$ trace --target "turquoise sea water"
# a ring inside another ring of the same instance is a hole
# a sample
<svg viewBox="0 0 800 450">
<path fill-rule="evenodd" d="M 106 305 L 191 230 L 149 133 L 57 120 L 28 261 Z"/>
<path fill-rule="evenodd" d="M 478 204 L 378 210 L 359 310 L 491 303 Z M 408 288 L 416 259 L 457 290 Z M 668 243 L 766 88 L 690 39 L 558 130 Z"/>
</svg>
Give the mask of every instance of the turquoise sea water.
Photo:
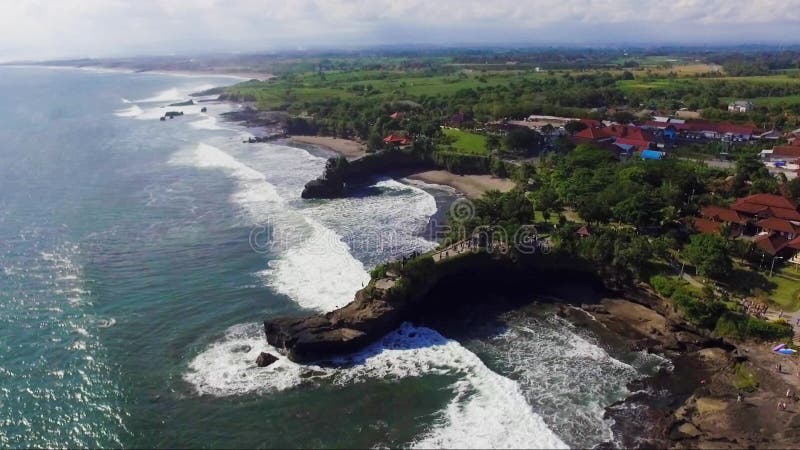
<svg viewBox="0 0 800 450">
<path fill-rule="evenodd" d="M 207 447 L 542 446 L 589 446 L 612 438 L 601 408 L 625 395 L 624 384 L 656 364 L 650 356 L 623 352 L 601 345 L 591 330 L 578 329 L 544 310 L 510 315 L 495 333 L 458 342 L 434 330 L 408 324 L 337 368 L 300 366 L 283 359 L 266 370 L 255 367 L 255 355 L 268 348 L 259 324 L 266 317 L 334 309 L 350 300 L 376 263 L 435 245 L 425 231 L 455 197 L 453 191 L 385 179 L 350 199 L 307 202 L 298 197 L 304 183 L 320 173 L 328 155 L 324 150 L 292 148 L 283 144 L 242 144 L 251 131 L 218 119 L 231 105 L 207 102 L 208 114 L 196 107 L 165 107 L 207 87 L 234 83 L 235 79 L 38 68 L 0 68 L 0 447 L 142 447 Z M 184 110 L 185 116 L 162 122 L 157 118 L 170 108 Z"/>
</svg>

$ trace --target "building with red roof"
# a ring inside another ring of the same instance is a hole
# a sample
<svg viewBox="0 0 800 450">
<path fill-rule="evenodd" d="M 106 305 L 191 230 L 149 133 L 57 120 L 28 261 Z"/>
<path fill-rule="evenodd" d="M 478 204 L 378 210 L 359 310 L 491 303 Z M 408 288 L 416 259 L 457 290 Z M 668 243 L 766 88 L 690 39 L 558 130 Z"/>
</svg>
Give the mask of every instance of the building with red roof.
<svg viewBox="0 0 800 450">
<path fill-rule="evenodd" d="M 407 137 L 393 134 L 389 134 L 388 136 L 383 139 L 384 144 L 389 145 L 393 145 L 404 146 L 409 145 L 413 142 Z"/>
<path fill-rule="evenodd" d="M 797 226 L 788 221 L 772 217 L 773 218 L 762 219 L 755 224 L 764 232 L 771 234 L 779 234 L 789 240 L 793 239 L 800 234 L 800 227 Z"/>
<path fill-rule="evenodd" d="M 781 235 L 775 234 L 766 234 L 756 237 L 753 241 L 758 248 L 767 253 L 773 256 L 777 256 L 782 253 L 785 254 L 784 250 L 792 251 L 787 247 L 790 241 Z"/>
<path fill-rule="evenodd" d="M 722 230 L 722 223 L 713 221 L 702 217 L 698 217 L 693 219 L 692 226 L 695 231 L 699 233 L 706 234 L 721 234 Z"/>
<path fill-rule="evenodd" d="M 723 223 L 730 227 L 732 236 L 754 236 L 753 242 L 762 251 L 773 256 L 781 256 L 795 264 L 800 264 L 800 257 L 791 258 L 800 250 L 800 213 L 796 204 L 791 200 L 783 196 L 771 194 L 756 194 L 737 199 L 729 208 L 712 205 L 701 207 L 700 216 L 694 219 L 693 227 L 695 231 L 702 233 L 721 233 Z"/>
<path fill-rule="evenodd" d="M 579 142 L 605 142 L 612 143 L 626 150 L 632 150 L 639 151 L 651 148 L 655 140 L 649 132 L 639 127 L 628 125 L 621 125 L 616 124 L 608 126 L 591 126 L 575 134 L 573 138 Z"/>
</svg>

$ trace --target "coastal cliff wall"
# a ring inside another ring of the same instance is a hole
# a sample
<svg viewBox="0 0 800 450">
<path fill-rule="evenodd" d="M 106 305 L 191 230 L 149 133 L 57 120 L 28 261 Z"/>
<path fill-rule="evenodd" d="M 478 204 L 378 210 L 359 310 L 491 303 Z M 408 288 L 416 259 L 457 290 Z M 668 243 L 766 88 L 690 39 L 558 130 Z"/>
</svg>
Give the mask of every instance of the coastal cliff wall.
<svg viewBox="0 0 800 450">
<path fill-rule="evenodd" d="M 373 176 L 400 170 L 431 168 L 435 166 L 417 157 L 412 151 L 403 149 L 393 149 L 374 154 L 369 154 L 356 160 L 348 162 L 343 158 L 331 158 L 326 165 L 324 174 L 306 184 L 300 197 L 307 199 L 320 198 L 335 198 L 344 196 L 347 184 L 367 179 Z"/>
<path fill-rule="evenodd" d="M 574 277 L 592 281 L 602 287 L 602 282 L 590 271 L 572 267 L 566 268 L 548 255 L 538 255 L 521 260 L 499 255 L 478 252 L 464 254 L 435 264 L 430 256 L 409 261 L 397 272 L 393 269 L 374 275 L 368 286 L 358 292 L 351 303 L 335 311 L 298 318 L 279 318 L 265 321 L 264 325 L 267 341 L 296 362 L 308 362 L 357 351 L 398 327 L 403 321 L 412 320 L 427 312 L 459 307 L 463 298 L 475 298 L 475 292 L 486 292 L 486 299 L 498 294 L 512 295 L 521 292 L 535 292 L 537 286 Z"/>
</svg>

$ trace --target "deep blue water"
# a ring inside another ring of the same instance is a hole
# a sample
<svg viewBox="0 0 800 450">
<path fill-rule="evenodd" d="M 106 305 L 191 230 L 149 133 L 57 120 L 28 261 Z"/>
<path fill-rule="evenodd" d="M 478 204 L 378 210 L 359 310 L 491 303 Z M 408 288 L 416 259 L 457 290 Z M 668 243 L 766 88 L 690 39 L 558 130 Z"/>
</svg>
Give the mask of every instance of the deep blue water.
<svg viewBox="0 0 800 450">
<path fill-rule="evenodd" d="M 601 408 L 624 395 L 624 383 L 652 364 L 643 355 L 609 355 L 591 335 L 545 313 L 509 318 L 509 326 L 491 338 L 459 344 L 433 330 L 407 325 L 338 369 L 299 366 L 283 359 L 266 370 L 255 367 L 255 355 L 268 348 L 258 323 L 271 316 L 330 310 L 349 301 L 376 263 L 434 245 L 424 232 L 456 196 L 451 191 L 381 179 L 361 197 L 312 203 L 298 198 L 303 184 L 320 173 L 328 155 L 324 150 L 305 150 L 280 144 L 242 144 L 249 131 L 217 119 L 232 106 L 208 101 L 208 115 L 195 107 L 166 107 L 203 88 L 234 83 L 234 79 L 33 68 L 0 68 L 0 447 L 157 447 L 456 446 L 586 446 L 608 438 Z M 184 117 L 160 122 L 158 117 L 171 108 L 185 110 Z M 264 230 L 273 238 L 268 244 L 251 238 Z"/>
</svg>

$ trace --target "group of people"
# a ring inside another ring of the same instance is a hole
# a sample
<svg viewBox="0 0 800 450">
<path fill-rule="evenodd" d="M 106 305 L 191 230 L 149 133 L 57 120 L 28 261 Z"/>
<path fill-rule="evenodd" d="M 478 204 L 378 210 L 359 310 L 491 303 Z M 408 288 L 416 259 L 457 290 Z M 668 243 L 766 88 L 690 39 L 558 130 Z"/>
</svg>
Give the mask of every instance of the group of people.
<svg viewBox="0 0 800 450">
<path fill-rule="evenodd" d="M 798 399 L 796 395 L 790 390 L 792 389 L 787 389 L 785 397 L 789 400 L 794 401 L 796 402 Z M 782 401 L 778 403 L 778 409 L 782 411 L 786 411 L 788 407 L 788 405 L 786 401 Z"/>
<path fill-rule="evenodd" d="M 752 315 L 758 317 L 762 317 L 766 314 L 768 310 L 768 306 L 765 304 L 752 301 L 745 299 L 742 302 L 742 306 L 744 307 L 747 314 Z"/>
</svg>

